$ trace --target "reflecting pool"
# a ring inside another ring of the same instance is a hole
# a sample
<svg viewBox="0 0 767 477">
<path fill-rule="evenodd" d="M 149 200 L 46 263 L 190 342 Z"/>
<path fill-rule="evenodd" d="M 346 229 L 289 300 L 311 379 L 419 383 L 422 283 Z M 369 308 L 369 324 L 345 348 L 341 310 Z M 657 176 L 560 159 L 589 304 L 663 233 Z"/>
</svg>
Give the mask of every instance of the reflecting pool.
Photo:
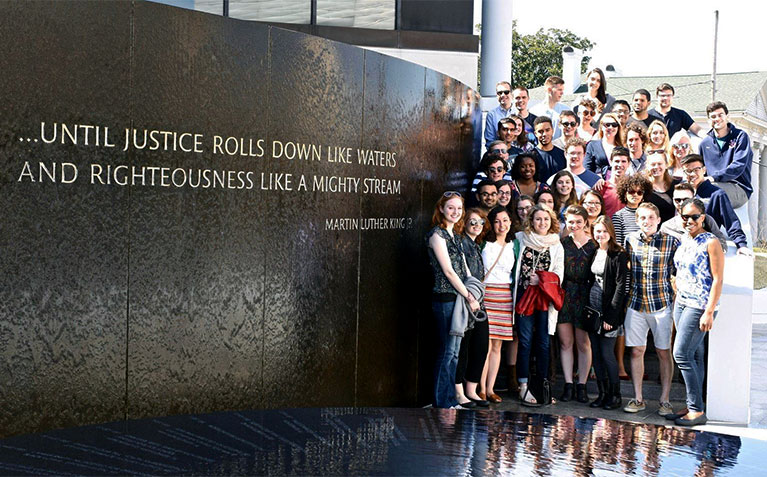
<svg viewBox="0 0 767 477">
<path fill-rule="evenodd" d="M 757 440 L 680 428 L 563 416 L 490 411 L 481 412 L 429 409 L 376 408 L 316 408 L 233 412 L 127 421 L 0 439 L 0 474 L 29 475 L 59 474 L 96 475 L 122 474 L 271 475 L 560 475 L 645 475 L 649 476 L 764 475 L 767 443 Z"/>
</svg>

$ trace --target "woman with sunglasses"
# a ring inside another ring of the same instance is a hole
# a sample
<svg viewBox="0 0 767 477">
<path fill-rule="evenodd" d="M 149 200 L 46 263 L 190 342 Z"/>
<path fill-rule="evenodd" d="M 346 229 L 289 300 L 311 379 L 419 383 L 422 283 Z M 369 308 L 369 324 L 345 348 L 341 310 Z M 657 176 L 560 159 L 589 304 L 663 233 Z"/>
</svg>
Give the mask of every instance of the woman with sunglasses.
<svg viewBox="0 0 767 477">
<path fill-rule="evenodd" d="M 492 403 L 499 403 L 503 400 L 494 391 L 495 383 L 501 360 L 501 349 L 504 341 L 514 341 L 512 309 L 513 305 L 511 287 L 516 245 L 511 225 L 511 217 L 506 209 L 502 207 L 494 207 L 488 215 L 490 227 L 482 254 L 486 287 L 485 305 L 488 317 L 490 343 L 485 364 L 485 368 L 482 373 L 482 382 L 487 400 Z"/>
<path fill-rule="evenodd" d="M 599 247 L 592 260 L 589 267 L 592 276 L 590 281 L 592 285 L 589 292 L 589 306 L 602 312 L 602 330 L 598 332 L 589 332 L 594 368 L 597 380 L 599 394 L 596 400 L 589 405 L 593 408 L 601 407 L 607 410 L 618 409 L 622 404 L 618 363 L 614 351 L 618 336 L 622 334 L 622 326 L 625 319 L 625 311 L 627 298 L 628 264 L 629 257 L 624 248 L 617 243 L 612 222 L 607 216 L 600 216 L 591 224 L 591 234 Z"/>
<path fill-rule="evenodd" d="M 615 229 L 616 239 L 619 245 L 624 246 L 626 237 L 631 233 L 639 230 L 639 226 L 636 221 L 636 211 L 639 205 L 652 192 L 652 186 L 649 180 L 641 173 L 625 176 L 617 183 L 617 193 L 621 202 L 626 204 L 626 206 L 617 211 L 612 218 L 613 224 Z"/>
<path fill-rule="evenodd" d="M 676 299 L 674 305 L 674 322 L 677 332 L 673 353 L 684 379 L 687 395 L 687 409 L 675 415 L 675 424 L 682 426 L 704 425 L 708 421 L 705 415 L 702 388 L 705 376 L 704 355 L 704 342 L 705 334 L 712 329 L 722 289 L 723 279 L 724 257 L 720 244 L 714 235 L 704 230 L 705 207 L 701 199 L 693 198 L 682 203 L 681 216 L 686 232 L 674 256 L 674 261 L 677 271 L 675 282 Z"/>
<path fill-rule="evenodd" d="M 592 121 L 596 118 L 597 112 L 597 106 L 596 102 L 590 99 L 585 98 L 580 101 L 577 111 L 580 124 L 577 130 L 577 136 L 586 141 L 590 141 L 596 133 L 596 129 L 592 125 Z"/>
<path fill-rule="evenodd" d="M 511 169 L 512 187 L 513 198 L 516 199 L 522 195 L 526 195 L 533 196 L 539 192 L 545 190 L 549 190 L 549 186 L 546 182 L 539 180 L 537 169 L 537 163 L 534 154 L 530 152 L 526 152 L 518 155 L 515 160 Z"/>
<path fill-rule="evenodd" d="M 599 123 L 599 129 L 596 135 L 587 145 L 583 164 L 585 168 L 597 173 L 603 178 L 606 178 L 610 165 L 610 158 L 614 147 L 624 147 L 623 136 L 624 138 L 624 132 L 618 117 L 612 113 L 608 113 L 603 115 Z"/>
<path fill-rule="evenodd" d="M 432 291 L 432 309 L 436 324 L 437 346 L 437 358 L 434 370 L 434 390 L 432 403 L 435 408 L 453 408 L 459 405 L 455 395 L 455 376 L 460 346 L 461 337 L 450 334 L 453 311 L 458 298 L 465 299 L 471 311 L 476 313 L 480 308 L 480 304 L 463 283 L 469 274 L 462 250 L 460 235 L 463 231 L 463 214 L 464 200 L 459 192 L 449 191 L 444 193 L 436 203 L 432 218 L 432 228 L 426 236 L 430 264 L 435 282 Z"/>
<path fill-rule="evenodd" d="M 689 154 L 696 153 L 688 135 L 685 131 L 679 131 L 670 138 L 670 147 L 671 155 L 669 160 L 672 177 L 677 177 L 684 181 L 686 179 L 682 170 L 681 165 L 682 160 Z"/>
<path fill-rule="evenodd" d="M 573 106 L 577 111 L 583 99 L 587 99 L 593 101 L 596 105 L 595 110 L 599 114 L 603 114 L 611 112 L 616 101 L 614 97 L 606 92 L 606 78 L 603 72 L 600 68 L 593 68 L 587 73 L 586 80 L 588 91 L 579 98 Z M 599 123 L 598 118 L 595 118 L 595 123 Z"/>
<path fill-rule="evenodd" d="M 676 213 L 673 201 L 673 196 L 674 186 L 682 181 L 677 178 L 672 178 L 668 171 L 668 160 L 665 152 L 658 151 L 654 151 L 647 156 L 646 163 L 645 172 L 652 184 L 652 190 L 645 200 L 656 205 L 660 212 L 661 223 L 671 219 Z"/>
<path fill-rule="evenodd" d="M 487 320 L 474 322 L 473 329 L 466 330 L 462 339 L 456 373 L 456 394 L 459 404 L 466 407 L 471 402 L 480 407 L 486 407 L 490 404 L 478 395 L 478 384 L 480 392 L 484 392 L 484 385 L 482 381 L 482 376 L 487 356 L 489 339 Z M 466 210 L 466 218 L 462 242 L 463 250 L 467 265 L 472 275 L 480 280 L 484 280 L 484 264 L 482 260 L 482 251 L 483 239 L 490 228 L 486 213 L 481 208 L 471 208 Z"/>
</svg>

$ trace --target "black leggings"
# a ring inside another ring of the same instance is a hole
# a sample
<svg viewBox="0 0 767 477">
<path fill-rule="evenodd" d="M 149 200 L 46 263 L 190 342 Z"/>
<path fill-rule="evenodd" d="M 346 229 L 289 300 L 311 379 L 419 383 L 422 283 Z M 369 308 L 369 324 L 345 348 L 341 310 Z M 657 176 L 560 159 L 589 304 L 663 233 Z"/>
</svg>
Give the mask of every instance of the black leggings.
<svg viewBox="0 0 767 477">
<path fill-rule="evenodd" d="M 590 331 L 589 335 L 591 343 L 592 353 L 592 360 L 596 375 L 598 380 L 609 380 L 610 384 L 615 384 L 619 383 L 618 368 L 617 360 L 614 353 L 615 344 L 617 337 L 609 338 Z"/>
<path fill-rule="evenodd" d="M 464 380 L 476 383 L 480 381 L 485 362 L 487 356 L 489 340 L 489 326 L 487 320 L 480 322 L 475 322 L 473 329 L 466 332 L 461 342 L 455 384 L 462 384 Z"/>
</svg>

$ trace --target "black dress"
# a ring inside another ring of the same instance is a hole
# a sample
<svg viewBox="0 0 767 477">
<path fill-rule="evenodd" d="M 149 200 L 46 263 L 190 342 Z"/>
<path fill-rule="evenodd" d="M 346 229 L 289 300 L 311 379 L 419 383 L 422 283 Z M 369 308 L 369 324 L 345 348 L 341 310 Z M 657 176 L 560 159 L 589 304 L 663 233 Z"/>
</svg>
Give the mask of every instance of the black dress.
<svg viewBox="0 0 767 477">
<path fill-rule="evenodd" d="M 561 241 L 564 251 L 564 277 L 562 287 L 565 292 L 565 299 L 562 308 L 559 312 L 557 323 L 572 323 L 575 327 L 582 328 L 583 308 L 588 304 L 589 298 L 590 286 L 592 279 L 590 267 L 598 246 L 593 240 L 589 240 L 580 248 L 576 245 L 572 237 L 568 236 Z"/>
</svg>

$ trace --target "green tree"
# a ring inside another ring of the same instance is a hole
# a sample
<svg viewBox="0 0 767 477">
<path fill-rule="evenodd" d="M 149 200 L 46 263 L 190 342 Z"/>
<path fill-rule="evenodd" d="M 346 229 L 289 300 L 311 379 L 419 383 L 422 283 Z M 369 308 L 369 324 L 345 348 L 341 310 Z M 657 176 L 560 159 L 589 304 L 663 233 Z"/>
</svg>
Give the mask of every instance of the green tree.
<svg viewBox="0 0 767 477">
<path fill-rule="evenodd" d="M 596 45 L 592 41 L 578 36 L 571 31 L 554 28 L 540 29 L 534 34 L 526 35 L 519 35 L 515 20 L 512 25 L 512 84 L 517 85 L 523 85 L 529 88 L 541 86 L 547 77 L 554 75 L 562 76 L 562 47 L 569 46 L 580 49 L 585 52 L 590 50 Z M 581 65 L 581 73 L 585 73 L 591 56 L 584 56 Z"/>
</svg>

